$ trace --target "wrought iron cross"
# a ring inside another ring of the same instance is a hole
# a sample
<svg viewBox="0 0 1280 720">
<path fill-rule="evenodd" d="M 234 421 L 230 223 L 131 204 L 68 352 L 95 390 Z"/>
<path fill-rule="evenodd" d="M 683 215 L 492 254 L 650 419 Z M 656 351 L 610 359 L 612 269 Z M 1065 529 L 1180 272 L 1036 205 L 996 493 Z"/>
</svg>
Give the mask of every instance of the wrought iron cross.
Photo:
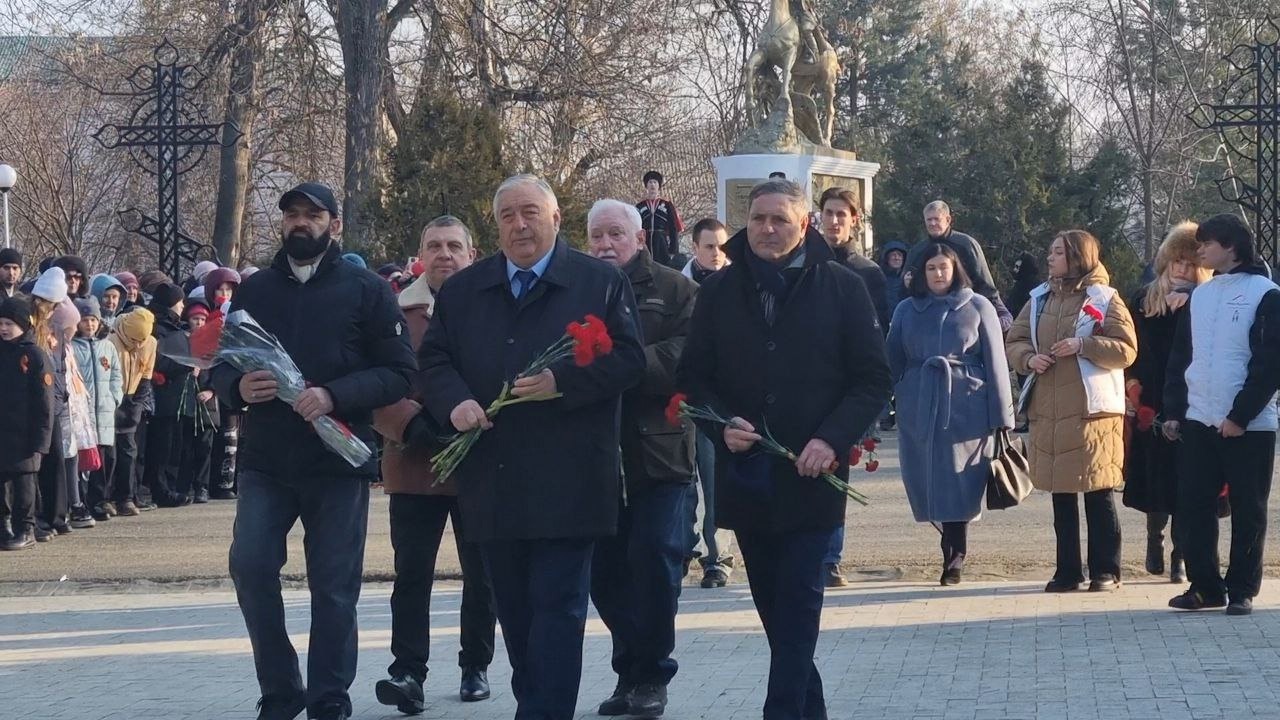
<svg viewBox="0 0 1280 720">
<path fill-rule="evenodd" d="M 1239 45 L 1223 58 L 1237 71 L 1227 84 L 1226 99 L 1237 96 L 1244 101 L 1200 106 L 1190 117 L 1197 126 L 1218 131 L 1227 150 L 1235 156 L 1254 165 L 1256 172 L 1253 182 L 1232 173 L 1216 181 L 1221 195 L 1227 201 L 1237 203 L 1254 216 L 1256 242 L 1261 255 L 1274 269 L 1277 256 L 1277 244 L 1280 239 L 1280 155 L 1280 110 L 1277 84 L 1280 79 L 1280 29 L 1269 16 L 1255 31 L 1253 46 Z"/>
<path fill-rule="evenodd" d="M 134 91 L 127 94 L 140 100 L 127 124 L 106 124 L 92 135 L 104 148 L 128 147 L 137 165 L 157 178 L 157 214 L 152 217 L 132 207 L 119 212 L 126 228 L 158 244 L 160 269 L 176 281 L 180 280 L 205 250 L 217 257 L 211 245 L 193 239 L 180 230 L 179 177 L 200 161 L 210 146 L 235 144 L 242 134 L 229 123 L 208 124 L 197 122 L 184 105 L 184 95 L 200 86 L 206 77 L 194 66 L 178 64 L 178 50 L 166 39 L 153 52 L 154 65 L 137 67 L 127 79 Z"/>
</svg>

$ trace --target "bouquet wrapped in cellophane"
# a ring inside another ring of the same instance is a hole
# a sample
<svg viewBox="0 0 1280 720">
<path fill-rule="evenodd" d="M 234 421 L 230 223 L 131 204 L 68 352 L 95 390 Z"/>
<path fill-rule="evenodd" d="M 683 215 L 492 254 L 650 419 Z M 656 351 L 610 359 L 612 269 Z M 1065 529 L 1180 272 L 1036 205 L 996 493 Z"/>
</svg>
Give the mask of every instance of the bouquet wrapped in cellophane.
<svg viewBox="0 0 1280 720">
<path fill-rule="evenodd" d="M 293 406 L 301 394 L 308 386 L 300 370 L 275 336 L 263 329 L 246 310 L 237 310 L 224 317 L 218 310 L 211 314 L 205 325 L 190 334 L 190 356 L 170 356 L 174 361 L 205 370 L 219 363 L 226 363 L 245 373 L 264 370 L 271 372 L 278 386 L 277 398 Z M 355 467 L 361 467 L 373 456 L 370 448 L 343 423 L 325 414 L 311 423 L 324 445 Z"/>
</svg>

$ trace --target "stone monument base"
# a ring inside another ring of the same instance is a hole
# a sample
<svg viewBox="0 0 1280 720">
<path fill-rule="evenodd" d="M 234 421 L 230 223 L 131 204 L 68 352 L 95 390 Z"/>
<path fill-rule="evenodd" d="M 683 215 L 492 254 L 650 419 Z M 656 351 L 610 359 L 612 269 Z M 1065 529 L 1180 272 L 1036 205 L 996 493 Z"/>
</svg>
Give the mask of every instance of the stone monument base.
<svg viewBox="0 0 1280 720">
<path fill-rule="evenodd" d="M 776 172 L 784 173 L 787 179 L 799 183 L 811 199 L 813 211 L 817 211 L 817 200 L 825 189 L 838 186 L 852 190 L 859 203 L 859 210 L 863 216 L 861 243 L 868 252 L 872 246 L 872 234 L 868 211 L 873 207 L 872 180 L 880 168 L 878 163 L 859 161 L 853 153 L 804 143 L 802 151 L 794 153 L 739 154 L 713 158 L 717 176 L 717 216 L 729 229 L 730 235 L 746 226 L 747 217 L 747 198 L 752 188 Z"/>
</svg>

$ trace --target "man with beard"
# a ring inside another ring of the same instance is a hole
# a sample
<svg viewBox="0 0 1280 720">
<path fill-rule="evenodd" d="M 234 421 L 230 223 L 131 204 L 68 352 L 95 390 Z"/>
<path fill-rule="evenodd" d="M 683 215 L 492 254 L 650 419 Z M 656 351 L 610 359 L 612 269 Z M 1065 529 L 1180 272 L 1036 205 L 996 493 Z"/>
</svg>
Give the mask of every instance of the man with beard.
<svg viewBox="0 0 1280 720">
<path fill-rule="evenodd" d="M 645 236 L 638 211 L 627 203 L 608 199 L 595 202 L 587 217 L 590 254 L 621 269 L 630 282 L 635 297 L 645 348 L 646 367 L 643 381 L 623 394 L 621 436 L 625 501 L 620 500 L 618 535 L 598 541 L 592 561 L 591 596 L 613 639 L 612 667 L 618 677 L 617 688 L 598 708 L 599 715 L 634 715 L 647 718 L 662 716 L 667 703 L 667 687 L 679 667 L 671 655 L 675 645 L 675 620 L 689 539 L 688 520 L 696 503 L 693 426 L 687 422 L 673 428 L 664 417 L 669 398 L 676 392 L 675 372 L 686 337 L 698 285 L 677 271 L 657 264 L 643 244 Z"/>
<path fill-rule="evenodd" d="M 423 686 L 427 676 L 430 647 L 430 600 L 438 553 L 446 521 L 452 522 L 463 577 L 459 664 L 463 672 L 458 696 L 465 702 L 484 700 L 491 696 L 486 670 L 493 658 L 496 622 L 490 588 L 478 543 L 468 541 L 457 497 L 457 484 L 450 478 L 438 483 L 430 458 L 441 449 L 435 438 L 444 434 L 422 410 L 420 395 L 415 395 L 374 413 L 375 429 L 387 439 L 382 460 L 382 477 L 385 491 L 390 497 L 390 532 L 396 572 L 391 600 L 393 662 L 388 669 L 389 679 L 380 680 L 374 690 L 379 701 L 410 715 L 424 711 Z M 405 316 L 411 346 L 418 349 L 430 323 L 435 297 L 447 278 L 472 264 L 476 255 L 470 232 L 458 218 L 446 214 L 429 222 L 423 231 L 419 253 L 426 270 L 396 298 Z"/>
<path fill-rule="evenodd" d="M 22 270 L 22 257 L 18 250 L 11 248 L 0 249 L 0 301 L 21 294 L 19 288 L 21 284 Z"/>
<path fill-rule="evenodd" d="M 360 592 L 369 503 L 369 482 L 377 478 L 376 462 L 355 468 L 325 446 L 309 424 L 324 414 L 343 422 L 370 447 L 374 445 L 370 414 L 407 396 L 415 365 L 403 319 L 388 285 L 376 275 L 339 261 L 340 249 L 331 236 L 341 233 L 342 223 L 332 191 L 320 183 L 303 183 L 281 196 L 283 246 L 270 266 L 243 282 L 232 300 L 231 311 L 244 310 L 280 341 L 309 385 L 291 407 L 277 397 L 278 385 L 269 371 L 242 372 L 224 363 L 212 368 L 213 386 L 226 406 L 247 407 L 238 451 L 239 497 L 230 553 L 230 571 L 252 643 L 260 688 L 259 720 L 291 720 L 305 709 L 311 719 L 340 720 L 351 717 L 349 689 L 355 677 L 358 645 L 356 607 Z M 286 559 L 286 536 L 300 518 L 306 531 L 305 555 L 312 609 L 307 687 L 299 671 L 297 655 L 286 629 L 279 573 Z"/>
<path fill-rule="evenodd" d="M 903 277 L 904 285 L 909 285 L 911 274 L 917 271 L 925 249 L 934 243 L 946 244 L 955 251 L 971 280 L 974 292 L 986 297 L 995 307 L 1002 328 L 1007 332 L 1013 322 L 1013 317 L 1003 302 L 997 289 L 982 247 L 975 238 L 953 229 L 950 209 L 946 202 L 937 199 L 924 207 L 924 219 L 929 241 L 916 243 L 908 254 L 906 268 Z"/>
</svg>

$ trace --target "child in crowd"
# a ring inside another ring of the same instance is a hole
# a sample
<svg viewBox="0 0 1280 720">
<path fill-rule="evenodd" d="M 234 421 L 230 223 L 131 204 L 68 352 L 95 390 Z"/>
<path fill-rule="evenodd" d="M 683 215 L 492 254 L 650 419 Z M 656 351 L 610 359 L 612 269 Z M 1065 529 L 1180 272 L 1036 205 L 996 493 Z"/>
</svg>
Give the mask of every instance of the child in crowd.
<svg viewBox="0 0 1280 720">
<path fill-rule="evenodd" d="M 81 317 L 72 346 L 80 374 L 88 393 L 101 461 L 100 467 L 86 473 L 88 477 L 86 502 L 94 520 L 99 522 L 108 520 L 118 512 L 111 502 L 111 486 L 115 465 L 115 423 L 116 413 L 123 399 L 123 374 L 118 351 L 112 343 L 100 339 L 100 331 L 103 324 L 97 299 L 92 296 L 75 302 Z"/>
<path fill-rule="evenodd" d="M 68 519 L 68 496 L 64 453 L 72 446 L 67 437 L 70 425 L 65 344 L 55 332 L 52 321 L 59 304 L 68 300 L 66 280 L 62 268 L 50 267 L 38 277 L 31 290 L 34 344 L 45 353 L 47 372 L 51 379 L 54 414 L 49 449 L 42 457 L 38 473 L 39 504 L 34 538 L 39 542 L 45 542 L 60 534 L 69 534 L 71 529 Z"/>
<path fill-rule="evenodd" d="M 25 549 L 35 545 L 37 489 L 36 477 L 43 455 L 49 451 L 54 422 L 52 384 L 45 357 L 33 340 L 32 308 L 20 295 L 0 301 L 0 404 L 0 495 L 11 514 L 11 531 L 0 538 L 0 549 L 12 551 Z"/>
<path fill-rule="evenodd" d="M 218 403 L 208 382 L 208 373 L 193 374 L 188 395 L 184 400 L 184 405 L 190 407 L 190 413 L 183 411 L 180 430 L 183 440 L 183 451 L 179 473 L 182 482 L 190 484 L 189 496 L 194 503 L 201 504 L 209 501 L 211 458 L 218 421 Z M 182 315 L 189 329 L 187 334 L 204 326 L 208 320 L 210 312 L 203 298 L 202 288 L 195 288 Z"/>
<path fill-rule="evenodd" d="M 141 510 L 137 496 L 138 437 L 143 410 L 151 404 L 153 373 L 156 355 L 156 340 L 152 335 L 154 316 L 148 309 L 135 307 L 118 317 L 107 340 L 117 352 L 122 373 L 123 398 L 116 412 L 115 427 L 115 466 L 109 496 L 118 516 L 137 516 Z"/>
<path fill-rule="evenodd" d="M 239 425 L 241 416 L 239 410 L 219 403 L 218 412 L 219 426 L 214 438 L 212 454 L 212 479 L 211 496 L 215 499 L 236 499 L 235 475 Z M 213 310 L 225 312 L 243 278 L 230 268 L 220 268 L 209 273 L 204 280 L 205 297 Z"/>
</svg>

